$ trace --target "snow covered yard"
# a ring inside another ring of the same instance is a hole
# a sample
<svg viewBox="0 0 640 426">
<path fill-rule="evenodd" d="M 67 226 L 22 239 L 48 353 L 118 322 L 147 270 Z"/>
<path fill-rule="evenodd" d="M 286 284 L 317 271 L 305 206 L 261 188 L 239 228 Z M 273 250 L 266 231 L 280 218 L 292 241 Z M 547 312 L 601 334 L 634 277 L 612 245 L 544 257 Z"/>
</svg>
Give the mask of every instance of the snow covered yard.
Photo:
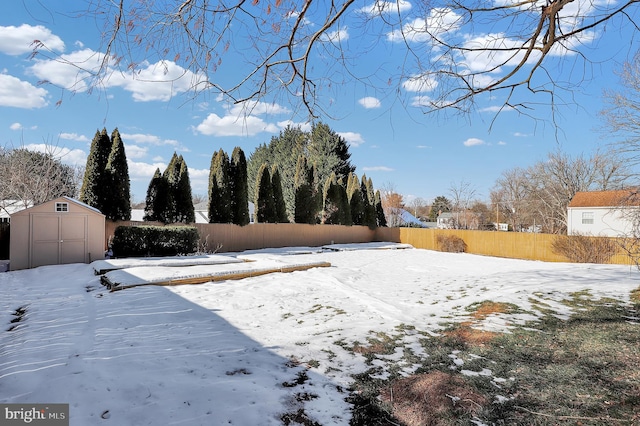
<svg viewBox="0 0 640 426">
<path fill-rule="evenodd" d="M 345 400 L 353 375 L 367 370 L 371 363 L 379 367 L 379 376 L 384 378 L 392 367 L 410 375 L 419 364 L 406 362 L 402 352 L 408 348 L 417 357 L 428 357 L 419 340 L 438 334 L 445 323 L 469 320 L 469 306 L 485 301 L 508 303 L 520 308 L 514 313 L 489 315 L 475 326 L 507 332 L 513 326 L 542 316 L 541 306 L 566 319 L 571 313 L 571 306 L 562 302 L 572 294 L 588 291 L 590 295 L 628 301 L 630 292 L 640 286 L 640 278 L 636 270 L 620 265 L 556 264 L 417 250 L 375 250 L 369 245 L 353 245 L 329 251 L 309 248 L 263 250 L 241 253 L 242 258 L 259 264 L 295 257 L 295 263 L 329 262 L 332 267 L 265 275 L 240 280 L 171 287 L 143 286 L 108 293 L 89 265 L 54 266 L 0 274 L 0 402 L 70 403 L 71 425 L 174 425 L 277 425 L 304 418 L 322 425 L 348 425 L 351 407 Z M 366 354 L 350 349 L 383 334 L 396 336 L 394 353 L 366 358 Z M 451 367 L 467 374 L 491 375 L 485 371 L 467 371 L 463 361 L 451 355 Z"/>
</svg>

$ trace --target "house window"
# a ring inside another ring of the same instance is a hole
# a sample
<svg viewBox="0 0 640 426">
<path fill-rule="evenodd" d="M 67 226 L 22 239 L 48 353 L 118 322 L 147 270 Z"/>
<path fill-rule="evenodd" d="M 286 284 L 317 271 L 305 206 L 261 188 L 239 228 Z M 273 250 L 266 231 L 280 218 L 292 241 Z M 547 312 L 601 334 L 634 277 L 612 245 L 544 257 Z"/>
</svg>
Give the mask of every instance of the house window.
<svg viewBox="0 0 640 426">
<path fill-rule="evenodd" d="M 582 224 L 594 224 L 594 213 L 592 212 L 583 212 L 582 215 Z"/>
<path fill-rule="evenodd" d="M 55 211 L 58 212 L 68 212 L 68 203 L 64 202 L 57 202 L 55 206 Z"/>
</svg>

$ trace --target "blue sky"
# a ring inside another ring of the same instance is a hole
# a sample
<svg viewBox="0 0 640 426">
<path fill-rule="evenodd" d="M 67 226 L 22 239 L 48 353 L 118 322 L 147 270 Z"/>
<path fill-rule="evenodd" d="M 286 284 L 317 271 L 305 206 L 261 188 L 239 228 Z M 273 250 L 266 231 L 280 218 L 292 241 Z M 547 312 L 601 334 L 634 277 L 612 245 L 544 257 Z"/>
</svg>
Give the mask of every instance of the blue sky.
<svg viewBox="0 0 640 426">
<path fill-rule="evenodd" d="M 243 107 L 226 104 L 214 93 L 193 95 L 188 77 L 171 83 L 141 81 L 165 79 L 185 71 L 173 61 L 166 70 L 151 59 L 139 68 L 141 79 L 115 73 L 102 87 L 89 92 L 78 69 L 42 56 L 30 57 L 32 40 L 41 40 L 53 53 L 74 61 L 92 61 L 101 51 L 99 22 L 88 16 L 77 17 L 85 2 L 58 0 L 43 2 L 28 0 L 19 2 L 3 2 L 0 17 L 0 145 L 12 147 L 24 146 L 42 150 L 46 144 L 66 162 L 84 164 L 94 134 L 97 129 L 118 127 L 125 143 L 134 200 L 143 201 L 149 181 L 157 166 L 163 171 L 173 152 L 183 155 L 189 167 L 193 193 L 205 195 L 211 155 L 221 148 L 229 153 L 239 145 L 248 157 L 259 143 L 266 143 L 289 123 L 309 126 L 298 106 L 282 96 L 252 104 L 250 115 L 243 114 Z M 425 114 L 416 104 L 423 94 L 406 79 L 387 91 L 344 79 L 328 93 L 321 93 L 328 115 L 321 119 L 350 143 L 351 160 L 360 176 L 365 172 L 377 188 L 392 187 L 409 201 L 416 196 L 429 200 L 439 195 L 448 195 L 451 187 L 462 182 L 470 183 L 479 199 L 488 200 L 490 190 L 502 172 L 515 167 L 526 167 L 545 158 L 549 152 L 559 148 L 572 155 L 589 154 L 607 142 L 601 131 L 602 90 L 619 88 L 615 70 L 635 53 L 633 30 L 628 24 L 613 31 L 591 33 L 581 47 L 594 61 L 586 64 L 572 55 L 557 55 L 547 68 L 561 79 L 570 79 L 576 86 L 571 93 L 561 93 L 567 105 L 558 105 L 554 116 L 560 130 L 554 125 L 546 97 L 528 99 L 541 104 L 531 113 L 542 120 L 535 120 L 510 110 L 502 112 L 492 124 L 500 100 L 486 94 L 478 97 L 475 111 L 467 115 L 445 114 Z M 404 53 L 391 32 L 378 36 L 371 50 L 352 61 L 356 70 L 380 80 L 386 78 L 385 70 L 403 66 Z M 336 27 L 333 36 L 353 45 L 365 45 L 364 28 L 349 20 L 352 13 Z M 484 38 L 491 30 L 476 24 L 471 32 L 459 35 L 466 40 Z M 401 1 L 403 12 L 418 11 L 409 1 Z M 239 70 L 220 70 L 222 80 Z M 353 11 L 369 7 L 373 0 L 363 1 Z M 375 32 L 375 19 L 366 31 Z"/>
</svg>

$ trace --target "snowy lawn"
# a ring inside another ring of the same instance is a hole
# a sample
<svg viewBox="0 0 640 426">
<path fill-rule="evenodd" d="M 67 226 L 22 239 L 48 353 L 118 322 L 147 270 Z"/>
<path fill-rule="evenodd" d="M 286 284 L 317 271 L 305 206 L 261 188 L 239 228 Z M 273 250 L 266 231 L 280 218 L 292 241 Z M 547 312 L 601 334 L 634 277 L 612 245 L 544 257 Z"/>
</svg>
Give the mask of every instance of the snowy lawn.
<svg viewBox="0 0 640 426">
<path fill-rule="evenodd" d="M 392 368 L 410 376 L 420 363 L 407 363 L 401 352 L 408 348 L 417 359 L 430 357 L 419 340 L 440 334 L 446 323 L 469 321 L 469 307 L 485 301 L 501 302 L 519 308 L 511 313 L 487 315 L 473 325 L 487 330 L 507 332 L 517 325 L 542 317 L 549 310 L 562 319 L 570 317 L 573 307 L 563 302 L 579 292 L 595 297 L 629 301 L 630 292 L 640 286 L 640 274 L 630 266 L 547 263 L 410 249 L 374 250 L 382 245 L 349 245 L 327 250 L 308 248 L 262 250 L 237 254 L 238 258 L 264 264 L 281 261 L 296 263 L 328 262 L 333 266 L 289 273 L 277 273 L 238 280 L 172 287 L 142 286 L 108 293 L 90 265 L 53 266 L 0 274 L 0 402 L 70 403 L 71 425 L 281 425 L 304 420 L 308 424 L 347 425 L 351 417 L 351 405 L 345 401 L 353 376 L 377 365 L 379 378 L 385 379 Z M 373 337 L 394 334 L 395 353 L 373 356 L 349 348 L 367 344 Z M 491 371 L 470 371 L 453 353 L 450 367 L 471 375 L 491 375 Z"/>
</svg>

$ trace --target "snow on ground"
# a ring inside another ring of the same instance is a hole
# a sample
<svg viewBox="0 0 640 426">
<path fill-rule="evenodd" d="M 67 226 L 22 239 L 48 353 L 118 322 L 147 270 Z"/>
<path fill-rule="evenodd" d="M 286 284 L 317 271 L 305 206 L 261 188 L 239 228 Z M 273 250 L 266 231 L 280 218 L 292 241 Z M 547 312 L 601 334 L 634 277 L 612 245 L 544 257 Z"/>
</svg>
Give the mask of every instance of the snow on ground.
<svg viewBox="0 0 640 426">
<path fill-rule="evenodd" d="M 237 256 L 257 262 L 271 262 L 295 255 L 295 262 L 330 262 L 331 267 L 196 285 L 169 287 L 143 286 L 108 293 L 89 264 L 51 266 L 0 274 L 0 402 L 70 403 L 71 425 L 280 425 L 280 415 L 304 409 L 309 417 L 323 425 L 347 425 L 351 414 L 345 399 L 351 375 L 366 370 L 363 357 L 344 348 L 356 342 L 365 343 L 372 332 L 405 333 L 401 344 L 424 357 L 418 339 L 438 332 L 444 322 L 464 320 L 469 305 L 486 300 L 511 303 L 521 307 L 521 314 L 489 316 L 483 327 L 507 331 L 513 324 L 538 317 L 540 305 L 556 310 L 558 315 L 567 316 L 572 312 L 561 302 L 574 292 L 588 291 L 592 296 L 628 300 L 629 292 L 640 285 L 640 274 L 629 266 L 548 263 L 419 250 L 374 250 L 369 246 L 348 245 L 329 251 L 312 248 L 291 248 L 245 252 Z M 383 369 L 402 360 L 400 347 L 397 353 L 374 360 Z M 452 356 L 452 368 L 464 368 L 461 361 Z M 410 374 L 416 365 L 405 365 L 403 370 Z"/>
</svg>

